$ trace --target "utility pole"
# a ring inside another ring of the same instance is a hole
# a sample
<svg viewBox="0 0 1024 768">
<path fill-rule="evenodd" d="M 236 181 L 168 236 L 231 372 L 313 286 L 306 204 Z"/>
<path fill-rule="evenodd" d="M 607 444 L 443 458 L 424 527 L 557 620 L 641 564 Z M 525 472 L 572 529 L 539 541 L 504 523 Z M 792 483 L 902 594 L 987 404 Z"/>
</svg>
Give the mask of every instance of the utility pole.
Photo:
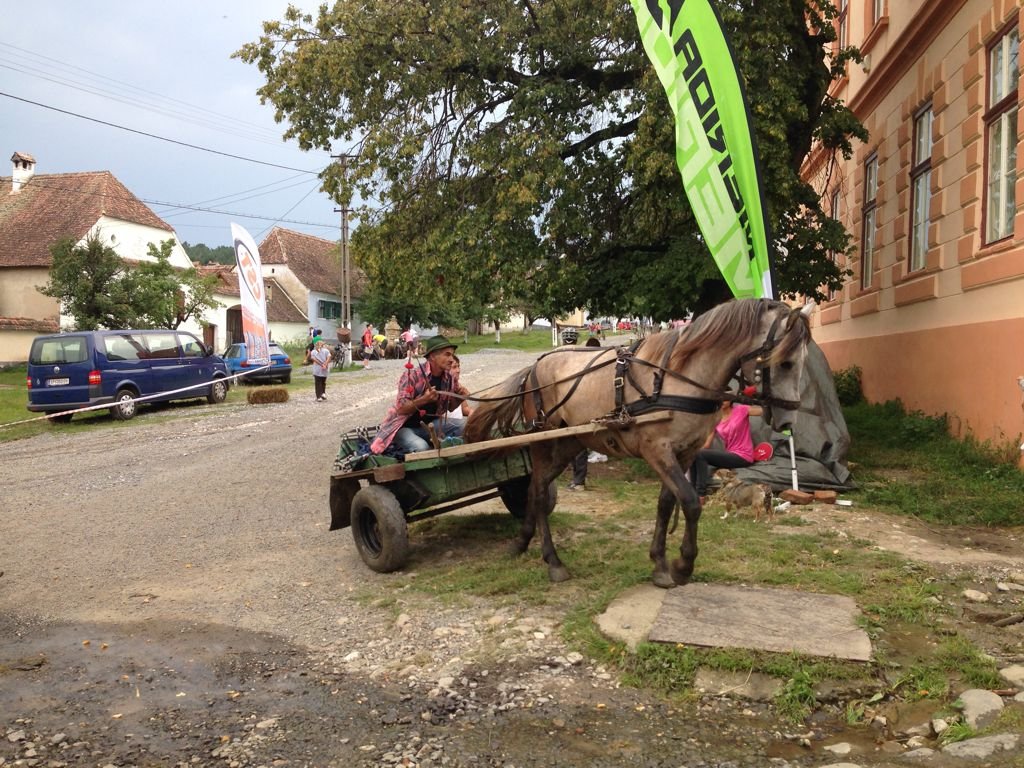
<svg viewBox="0 0 1024 768">
<path fill-rule="evenodd" d="M 343 367 L 352 364 L 352 327 L 351 304 L 351 267 L 349 253 L 349 227 L 348 218 L 350 211 L 346 202 L 340 208 L 336 208 L 334 212 L 341 212 L 341 258 L 342 280 L 342 323 L 344 328 L 348 330 L 348 342 L 343 345 Z M 339 161 L 342 171 L 343 177 L 347 178 L 348 161 L 357 159 L 358 155 L 352 154 L 340 154 L 331 156 Z"/>
</svg>

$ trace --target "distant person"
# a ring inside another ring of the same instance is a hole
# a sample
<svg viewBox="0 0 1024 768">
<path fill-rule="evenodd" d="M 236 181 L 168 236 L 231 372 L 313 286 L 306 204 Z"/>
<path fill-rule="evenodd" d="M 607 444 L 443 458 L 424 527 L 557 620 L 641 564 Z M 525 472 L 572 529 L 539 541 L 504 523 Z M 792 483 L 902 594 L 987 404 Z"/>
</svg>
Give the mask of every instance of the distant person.
<svg viewBox="0 0 1024 768">
<path fill-rule="evenodd" d="M 313 372 L 315 395 L 316 401 L 326 401 L 326 384 L 332 357 L 331 352 L 321 337 L 317 336 L 314 340 L 314 348 L 310 355 L 313 365 Z"/>
<path fill-rule="evenodd" d="M 374 352 L 374 324 L 368 323 L 366 328 L 362 330 L 362 367 L 366 368 L 370 368 L 370 357 Z"/>
</svg>

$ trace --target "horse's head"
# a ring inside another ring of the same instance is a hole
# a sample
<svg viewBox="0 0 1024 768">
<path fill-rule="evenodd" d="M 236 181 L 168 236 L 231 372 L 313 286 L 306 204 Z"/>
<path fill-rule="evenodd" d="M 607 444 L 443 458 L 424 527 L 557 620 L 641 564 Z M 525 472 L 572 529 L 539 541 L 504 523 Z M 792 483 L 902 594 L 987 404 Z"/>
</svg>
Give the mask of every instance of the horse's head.
<svg viewBox="0 0 1024 768">
<path fill-rule="evenodd" d="M 745 382 L 754 384 L 756 391 L 755 397 L 764 403 L 764 418 L 779 433 L 792 427 L 800 402 L 800 384 L 807 353 L 807 343 L 810 337 L 808 316 L 811 305 L 796 310 L 780 302 L 772 302 L 761 317 L 761 345 L 740 357 L 740 372 Z"/>
</svg>

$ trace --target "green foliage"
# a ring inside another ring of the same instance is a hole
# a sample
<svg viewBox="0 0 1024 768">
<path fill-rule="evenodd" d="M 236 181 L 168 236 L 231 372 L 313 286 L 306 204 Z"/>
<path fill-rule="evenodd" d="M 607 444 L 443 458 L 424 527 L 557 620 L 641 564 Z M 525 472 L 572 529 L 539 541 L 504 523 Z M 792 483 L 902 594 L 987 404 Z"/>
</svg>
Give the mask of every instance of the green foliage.
<svg viewBox="0 0 1024 768">
<path fill-rule="evenodd" d="M 176 328 L 187 319 L 200 316 L 205 310 L 216 305 L 213 296 L 214 278 L 201 278 L 196 269 L 177 270 L 168 262 L 173 249 L 173 240 L 169 239 L 157 246 L 148 243 L 148 255 L 154 259 L 130 267 L 113 249 L 101 242 L 98 234 L 93 234 L 79 247 L 69 240 L 60 241 L 51 250 L 53 258 L 48 285 L 39 289 L 43 294 L 60 299 L 62 311 L 74 318 L 78 330 L 145 328 Z"/>
<path fill-rule="evenodd" d="M 233 265 L 237 262 L 234 250 L 231 246 L 217 246 L 213 248 L 201 243 L 193 244 L 182 242 L 182 246 L 192 261 L 199 264 L 206 265 L 210 264 Z"/>
<path fill-rule="evenodd" d="M 940 743 L 944 746 L 949 744 L 967 740 L 971 738 L 975 735 L 974 729 L 968 724 L 962 721 L 958 721 L 949 725 L 949 727 L 940 735 Z"/>
<path fill-rule="evenodd" d="M 132 302 L 127 266 L 111 247 L 103 245 L 98 234 L 94 233 L 80 246 L 69 239 L 61 240 L 51 248 L 52 260 L 49 284 L 39 289 L 43 294 L 60 300 L 62 311 L 75 319 L 76 326 L 82 330 L 93 330 L 101 328 L 117 329 L 131 327 L 136 315 Z"/>
<path fill-rule="evenodd" d="M 1024 497 L 1024 476 L 1008 458 L 1017 451 L 967 439 L 959 440 L 948 434 L 945 417 L 932 417 L 919 412 L 907 413 L 899 400 L 875 405 L 864 403 L 843 409 L 852 440 L 849 459 L 857 465 L 855 476 L 859 489 L 852 495 L 869 505 L 943 524 L 975 524 L 991 526 L 1020 525 L 1020 498 Z"/>
<path fill-rule="evenodd" d="M 843 407 L 854 405 L 863 401 L 861 378 L 862 372 L 859 366 L 853 365 L 833 373 L 834 384 L 839 402 Z"/>
<path fill-rule="evenodd" d="M 814 686 L 815 680 L 809 670 L 800 668 L 784 684 L 782 689 L 775 699 L 776 707 L 782 715 L 794 721 L 802 721 L 813 711 L 817 702 Z"/>
<path fill-rule="evenodd" d="M 397 307 L 447 307 L 468 317 L 479 307 L 520 308 L 536 318 L 581 306 L 602 314 L 639 314 L 667 320 L 727 299 L 727 289 L 703 243 L 683 193 L 676 164 L 674 121 L 661 85 L 642 48 L 634 15 L 628 0 L 563 0 L 525 5 L 494 0 L 471 3 L 443 0 L 399 4 L 369 1 L 320 5 L 315 17 L 290 6 L 282 21 L 265 21 L 262 36 L 235 54 L 260 69 L 267 82 L 259 91 L 302 148 L 332 151 L 342 142 L 358 150 L 358 160 L 326 169 L 323 186 L 343 206 L 358 194 L 378 207 L 362 209 L 352 243 L 354 259 Z M 775 254 L 780 290 L 815 296 L 840 285 L 843 274 L 830 255 L 847 251 L 850 236 L 822 211 L 817 193 L 798 173 L 815 140 L 828 152 L 851 155 L 851 138 L 868 138 L 850 109 L 827 95 L 828 87 L 856 50 L 828 59 L 836 11 L 831 0 L 739 0 L 719 7 L 748 93 L 763 172 L 767 220 L 781 249 Z"/>
</svg>

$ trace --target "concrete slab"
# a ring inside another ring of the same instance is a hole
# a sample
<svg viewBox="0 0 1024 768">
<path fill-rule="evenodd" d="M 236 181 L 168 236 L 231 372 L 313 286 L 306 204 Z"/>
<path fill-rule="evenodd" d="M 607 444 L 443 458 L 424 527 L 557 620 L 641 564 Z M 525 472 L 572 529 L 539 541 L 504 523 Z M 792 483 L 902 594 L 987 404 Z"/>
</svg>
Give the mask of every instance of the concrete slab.
<svg viewBox="0 0 1024 768">
<path fill-rule="evenodd" d="M 647 641 L 650 630 L 661 609 L 663 599 L 668 592 L 649 583 L 628 589 L 611 602 L 604 613 L 598 616 L 596 620 L 599 627 L 606 636 L 626 643 L 630 650 L 635 650 L 638 643 Z"/>
<path fill-rule="evenodd" d="M 666 591 L 661 608 L 648 634 L 649 641 L 716 647 L 736 647 L 785 653 L 794 652 L 810 655 L 862 661 L 870 660 L 871 648 L 869 637 L 854 623 L 859 612 L 854 601 L 848 597 L 728 585 L 692 584 Z"/>
</svg>

